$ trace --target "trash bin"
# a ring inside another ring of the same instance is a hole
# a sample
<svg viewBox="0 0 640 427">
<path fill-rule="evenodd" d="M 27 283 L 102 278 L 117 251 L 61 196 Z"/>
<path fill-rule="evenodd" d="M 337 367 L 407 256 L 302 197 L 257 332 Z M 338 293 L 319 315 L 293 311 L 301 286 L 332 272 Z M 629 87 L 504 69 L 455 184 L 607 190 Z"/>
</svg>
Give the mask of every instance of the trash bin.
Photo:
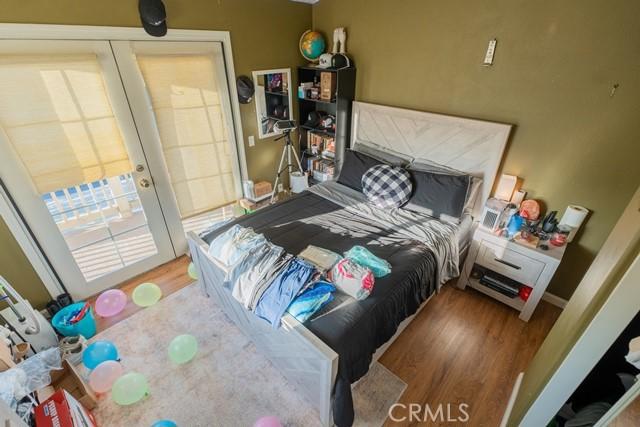
<svg viewBox="0 0 640 427">
<path fill-rule="evenodd" d="M 79 302 L 66 306 L 56 313 L 52 319 L 52 324 L 57 331 L 64 336 L 73 336 L 82 335 L 86 340 L 94 336 L 96 332 L 96 325 L 93 313 L 93 308 L 89 307 L 83 318 L 74 324 L 69 323 L 70 318 L 77 312 L 78 312 L 85 306 L 86 302 Z"/>
</svg>

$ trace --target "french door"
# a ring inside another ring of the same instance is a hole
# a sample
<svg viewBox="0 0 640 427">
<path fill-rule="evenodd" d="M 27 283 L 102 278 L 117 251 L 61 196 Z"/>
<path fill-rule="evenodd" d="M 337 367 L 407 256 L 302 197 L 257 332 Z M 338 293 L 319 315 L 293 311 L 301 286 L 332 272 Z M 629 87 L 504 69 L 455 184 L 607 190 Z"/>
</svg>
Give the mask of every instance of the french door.
<svg viewBox="0 0 640 427">
<path fill-rule="evenodd" d="M 186 251 L 185 228 L 190 218 L 206 216 L 211 210 L 236 200 L 240 186 L 238 162 L 234 138 L 229 136 L 230 110 L 223 61 L 216 43 L 174 43 L 89 41 L 0 41 L 0 175 L 21 213 L 64 283 L 75 298 L 84 298 L 170 260 Z M 220 216 L 210 215 L 196 224 L 201 228 Z M 189 75 L 201 77 L 189 80 Z"/>
<path fill-rule="evenodd" d="M 232 118 L 221 42 L 207 42 L 112 41 L 112 47 L 139 131 L 142 144 L 153 171 L 157 191 L 166 216 L 168 229 L 177 252 L 184 253 L 188 249 L 184 231 L 200 231 L 218 220 L 233 215 L 232 209 L 220 209 L 237 200 L 242 195 L 237 146 L 231 126 Z"/>
</svg>

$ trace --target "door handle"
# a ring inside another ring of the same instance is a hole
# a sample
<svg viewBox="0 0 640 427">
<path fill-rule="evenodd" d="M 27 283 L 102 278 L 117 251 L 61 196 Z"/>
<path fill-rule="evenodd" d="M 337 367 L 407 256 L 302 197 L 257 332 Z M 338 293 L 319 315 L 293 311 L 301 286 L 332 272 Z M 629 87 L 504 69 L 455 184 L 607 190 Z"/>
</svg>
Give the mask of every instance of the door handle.
<svg viewBox="0 0 640 427">
<path fill-rule="evenodd" d="M 148 188 L 151 186 L 151 182 L 147 179 L 145 178 L 143 178 L 139 180 L 139 183 L 140 187 L 144 188 Z"/>
<path fill-rule="evenodd" d="M 495 258 L 493 259 L 498 262 L 508 266 L 517 270 L 519 270 L 522 268 L 519 266 L 501 259 Z"/>
</svg>

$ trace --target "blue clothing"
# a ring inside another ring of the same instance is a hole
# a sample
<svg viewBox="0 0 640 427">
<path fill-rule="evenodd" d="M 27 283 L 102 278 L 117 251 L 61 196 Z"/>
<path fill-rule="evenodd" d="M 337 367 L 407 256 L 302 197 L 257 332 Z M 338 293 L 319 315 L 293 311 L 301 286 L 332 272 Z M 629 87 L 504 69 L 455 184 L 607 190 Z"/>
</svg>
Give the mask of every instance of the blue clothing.
<svg viewBox="0 0 640 427">
<path fill-rule="evenodd" d="M 273 280 L 268 289 L 264 292 L 257 305 L 254 312 L 258 316 L 266 320 L 275 328 L 279 328 L 281 318 L 292 301 L 309 280 L 315 271 L 315 268 L 310 264 L 298 258 L 294 258 L 280 272 Z"/>
<path fill-rule="evenodd" d="M 329 282 L 323 281 L 318 281 L 313 284 L 295 299 L 288 308 L 286 311 L 296 318 L 299 322 L 303 323 L 324 306 L 333 300 L 333 295 L 332 294 L 336 289 L 334 285 Z"/>
</svg>

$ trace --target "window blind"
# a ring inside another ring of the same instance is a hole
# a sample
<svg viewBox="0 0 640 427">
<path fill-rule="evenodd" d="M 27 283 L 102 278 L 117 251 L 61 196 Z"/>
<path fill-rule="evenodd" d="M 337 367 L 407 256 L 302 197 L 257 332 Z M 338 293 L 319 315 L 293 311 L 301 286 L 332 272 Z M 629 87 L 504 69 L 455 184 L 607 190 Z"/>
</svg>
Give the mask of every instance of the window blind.
<svg viewBox="0 0 640 427">
<path fill-rule="evenodd" d="M 147 89 L 155 116 L 163 152 L 171 183 L 182 219 L 232 203 L 236 199 L 232 166 L 233 158 L 219 93 L 220 86 L 213 57 L 201 54 L 165 55 L 136 54 L 136 59 Z"/>
<path fill-rule="evenodd" d="M 36 188 L 41 194 L 105 178 L 126 174 L 132 170 L 127 151 L 109 100 L 100 65 L 96 55 L 13 55 L 0 57 L 0 126 L 10 144 L 28 172 Z"/>
</svg>

